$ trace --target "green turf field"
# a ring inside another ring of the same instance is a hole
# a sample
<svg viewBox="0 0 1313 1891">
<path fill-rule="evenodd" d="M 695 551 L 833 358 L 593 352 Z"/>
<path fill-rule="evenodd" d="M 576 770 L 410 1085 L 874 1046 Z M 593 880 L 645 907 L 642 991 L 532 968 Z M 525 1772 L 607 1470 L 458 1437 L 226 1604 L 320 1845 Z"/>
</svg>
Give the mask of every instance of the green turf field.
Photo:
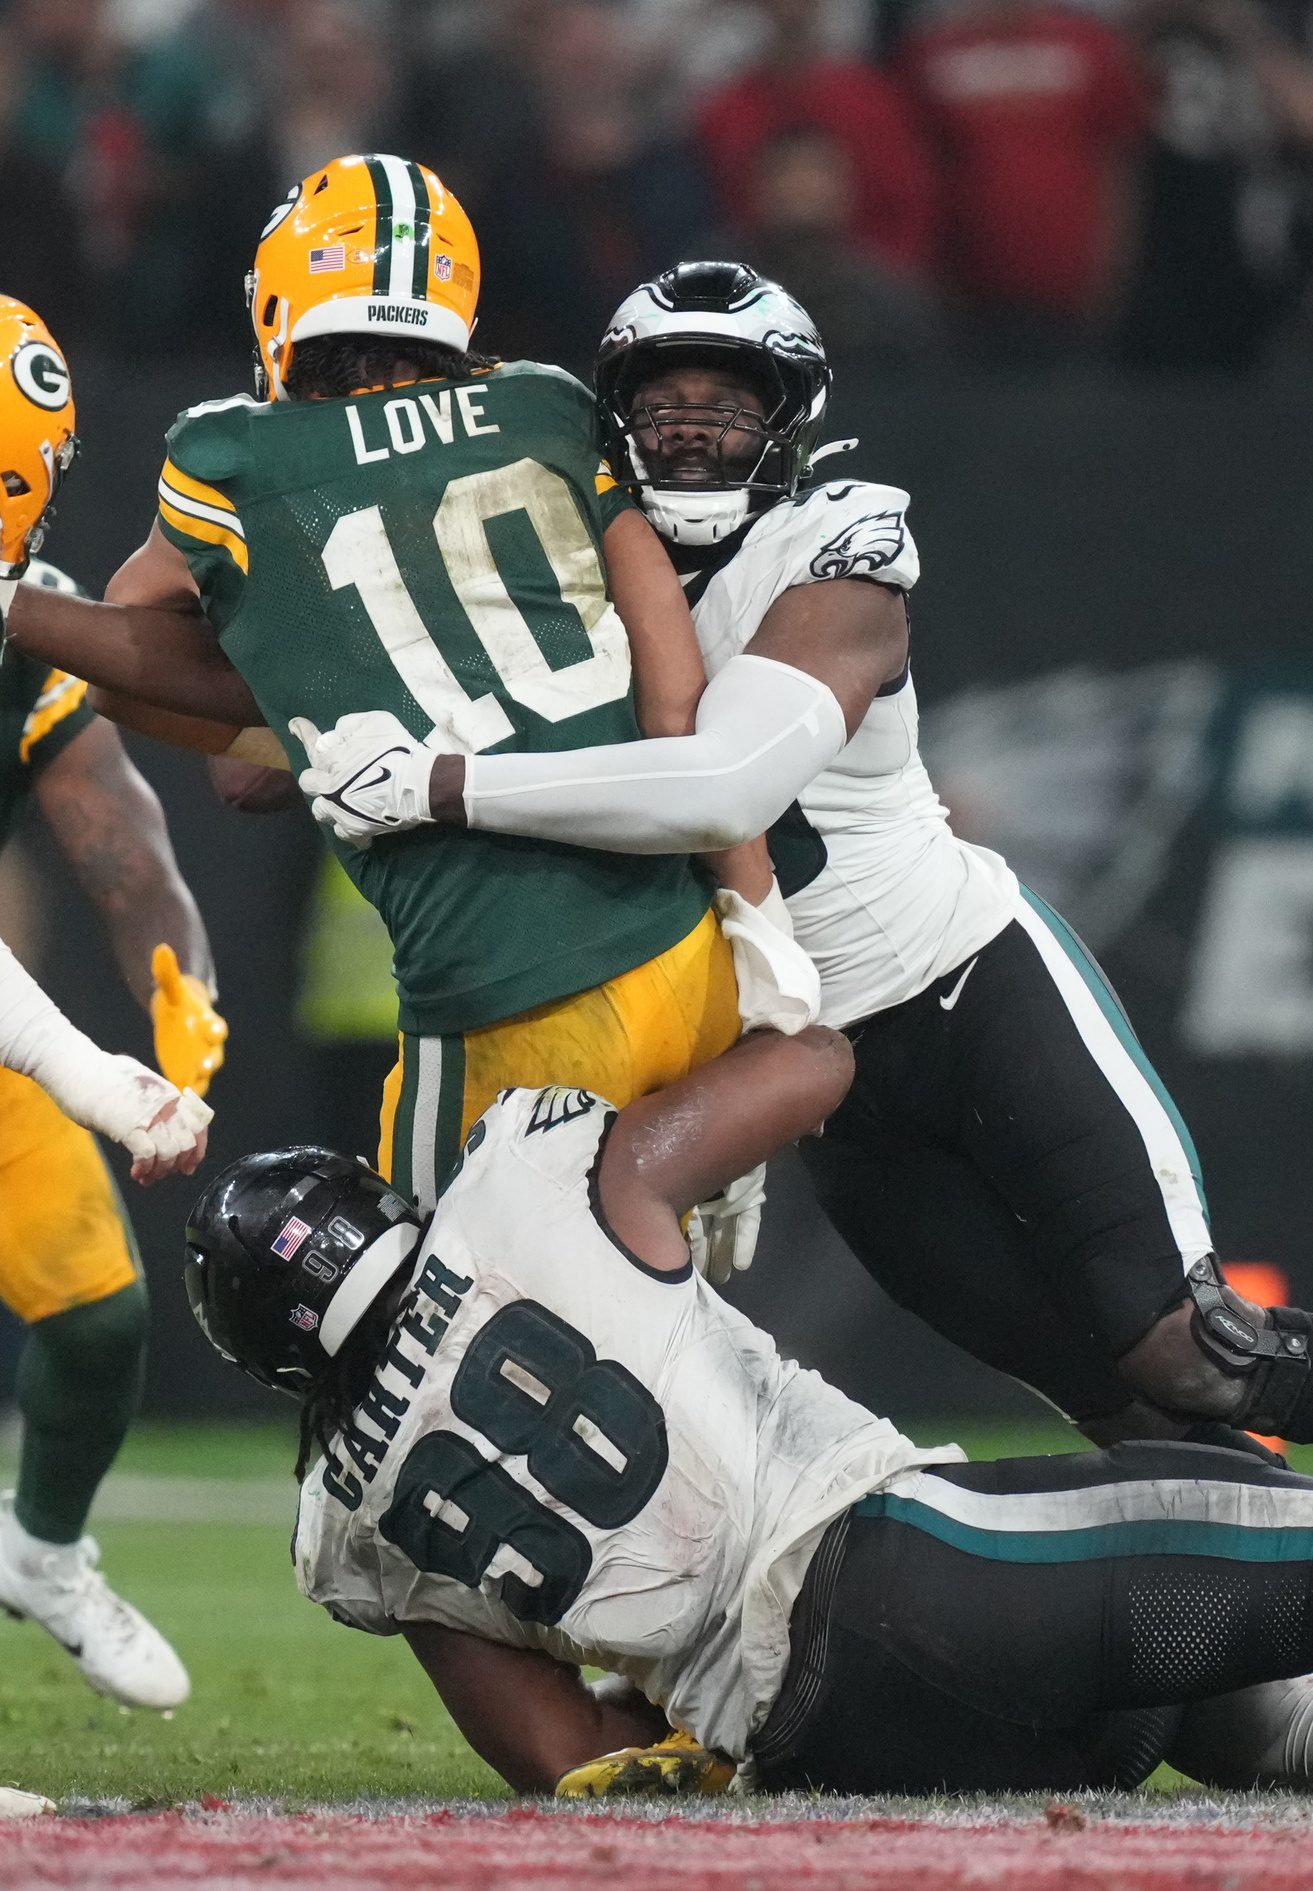
<svg viewBox="0 0 1313 1891">
<path fill-rule="evenodd" d="M 295 1501 L 292 1433 L 278 1428 L 146 1428 L 125 1449 L 93 1521 L 108 1576 L 172 1639 L 192 1673 L 194 1697 L 171 1718 L 122 1711 L 92 1694 L 71 1662 L 39 1629 L 0 1618 L 0 1780 L 65 1800 L 121 1798 L 135 1805 L 270 1795 L 292 1806 L 370 1797 L 502 1795 L 501 1782 L 466 1750 L 403 1642 L 369 1637 L 340 1627 L 297 1595 L 287 1546 Z M 1071 1448 L 1071 1436 L 1056 1426 L 1031 1432 L 986 1433 L 959 1426 L 953 1430 L 973 1455 L 1014 1455 Z M 925 1424 L 908 1428 L 927 1443 L 947 1433 Z M 239 1521 L 244 1509 L 261 1521 Z"/>
</svg>

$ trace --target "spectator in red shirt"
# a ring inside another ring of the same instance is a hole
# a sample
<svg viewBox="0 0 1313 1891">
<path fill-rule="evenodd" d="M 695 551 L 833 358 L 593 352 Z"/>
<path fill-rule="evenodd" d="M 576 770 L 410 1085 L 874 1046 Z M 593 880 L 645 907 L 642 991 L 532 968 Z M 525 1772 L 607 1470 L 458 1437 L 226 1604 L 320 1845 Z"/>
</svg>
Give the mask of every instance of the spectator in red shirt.
<svg viewBox="0 0 1313 1891">
<path fill-rule="evenodd" d="M 854 176 L 847 236 L 872 261 L 923 276 L 931 268 L 935 249 L 938 192 L 933 162 L 900 87 L 886 76 L 859 63 L 828 60 L 817 53 L 817 0 L 762 0 L 773 31 L 763 62 L 704 99 L 696 121 L 729 222 L 740 228 L 751 226 L 758 160 L 764 146 L 785 133 L 824 130 L 841 147 Z"/>
<path fill-rule="evenodd" d="M 944 162 L 946 196 L 942 281 L 965 315 L 968 341 L 983 356 L 1011 360 L 1059 357 L 1089 337 L 1116 299 L 1132 260 L 1133 163 L 1146 128 L 1148 92 L 1130 41 L 1110 26 L 1042 0 L 980 0 L 907 40 L 900 67 Z"/>
</svg>

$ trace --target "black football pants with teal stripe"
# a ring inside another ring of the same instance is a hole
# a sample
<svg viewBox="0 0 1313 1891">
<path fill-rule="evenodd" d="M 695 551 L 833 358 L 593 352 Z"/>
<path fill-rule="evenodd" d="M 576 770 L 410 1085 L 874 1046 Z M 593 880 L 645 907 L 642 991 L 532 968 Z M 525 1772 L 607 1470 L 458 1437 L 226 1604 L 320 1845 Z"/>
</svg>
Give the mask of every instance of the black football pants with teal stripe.
<svg viewBox="0 0 1313 1891">
<path fill-rule="evenodd" d="M 1185 1294 L 1184 1269 L 1212 1250 L 1197 1162 L 1187 1131 L 1096 964 L 1057 915 L 1028 893 L 1016 919 L 977 954 L 919 995 L 850 1028 L 857 1065 L 854 1086 L 819 1138 L 800 1145 L 823 1210 L 863 1265 L 895 1300 L 977 1357 L 1030 1384 L 1078 1421 L 1116 1412 L 1129 1401 L 1115 1364 Z"/>
<path fill-rule="evenodd" d="M 1101 1453 L 940 1467 L 898 1478 L 890 1490 L 855 1505 L 817 1553 L 793 1619 L 793 1653 L 785 1687 L 755 1747 L 762 1783 L 772 1789 L 807 1785 L 840 1792 L 1060 1790 L 1138 1784 L 1169 1751 L 1181 1705 L 1313 1670 L 1313 1481 L 1223 1448 L 1135 1442 Z"/>
</svg>

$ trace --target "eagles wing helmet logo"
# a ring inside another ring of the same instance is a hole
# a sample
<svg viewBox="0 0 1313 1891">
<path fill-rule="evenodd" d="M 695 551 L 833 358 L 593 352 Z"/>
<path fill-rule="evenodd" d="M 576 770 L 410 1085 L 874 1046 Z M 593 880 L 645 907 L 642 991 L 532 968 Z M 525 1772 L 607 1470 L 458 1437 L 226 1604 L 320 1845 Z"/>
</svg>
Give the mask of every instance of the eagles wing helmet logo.
<svg viewBox="0 0 1313 1891">
<path fill-rule="evenodd" d="M 902 552 L 906 540 L 905 515 L 900 511 L 885 511 L 853 522 L 825 544 L 812 560 L 809 569 L 814 577 L 822 580 L 858 576 L 870 576 L 892 564 Z"/>
</svg>

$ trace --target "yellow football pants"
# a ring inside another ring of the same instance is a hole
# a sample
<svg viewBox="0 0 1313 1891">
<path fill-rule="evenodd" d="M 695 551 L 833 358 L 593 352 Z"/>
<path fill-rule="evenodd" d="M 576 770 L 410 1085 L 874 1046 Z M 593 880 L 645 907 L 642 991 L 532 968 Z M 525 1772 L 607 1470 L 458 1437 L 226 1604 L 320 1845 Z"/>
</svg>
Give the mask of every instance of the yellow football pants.
<svg viewBox="0 0 1313 1891">
<path fill-rule="evenodd" d="M 0 1067 L 0 1299 L 26 1324 L 107 1298 L 130 1284 L 138 1274 L 135 1248 L 113 1180 L 90 1132 L 72 1123 L 33 1081 Z"/>
<path fill-rule="evenodd" d="M 619 1107 L 671 1083 L 728 1049 L 741 1034 L 737 991 L 730 949 L 710 911 L 685 938 L 656 958 L 600 986 L 473 1032 L 435 1037 L 401 1036 L 399 1060 L 385 1083 L 381 1125 L 380 1168 L 399 1191 L 431 1209 L 439 1185 L 458 1156 L 469 1129 L 505 1088 L 556 1085 L 592 1089 Z"/>
</svg>

